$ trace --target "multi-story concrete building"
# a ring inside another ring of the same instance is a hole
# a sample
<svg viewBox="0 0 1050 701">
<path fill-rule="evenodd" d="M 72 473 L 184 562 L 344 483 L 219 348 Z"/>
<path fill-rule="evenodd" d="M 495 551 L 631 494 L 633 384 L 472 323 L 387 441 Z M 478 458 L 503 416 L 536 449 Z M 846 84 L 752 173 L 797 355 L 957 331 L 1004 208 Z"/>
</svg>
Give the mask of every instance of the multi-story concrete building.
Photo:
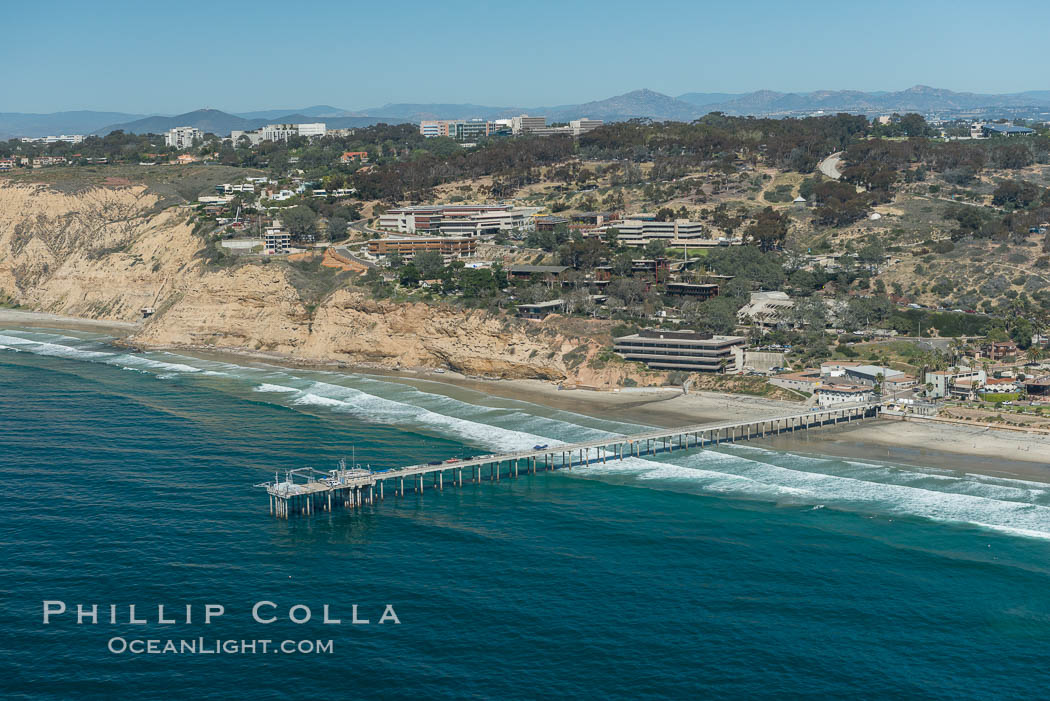
<svg viewBox="0 0 1050 701">
<path fill-rule="evenodd" d="M 661 240 L 670 245 L 687 245 L 690 241 L 705 238 L 703 225 L 699 222 L 682 219 L 664 222 L 644 219 L 626 219 L 621 221 L 610 223 L 607 228 L 616 228 L 618 232 L 618 242 L 623 245 L 638 247 L 647 245 L 650 241 Z"/>
<path fill-rule="evenodd" d="M 192 147 L 195 140 L 202 138 L 203 134 L 199 129 L 189 126 L 176 127 L 168 131 L 165 136 L 165 143 L 168 147 L 172 147 L 181 150 Z"/>
<path fill-rule="evenodd" d="M 614 339 L 614 351 L 628 360 L 644 362 L 649 368 L 723 373 L 735 372 L 742 368 L 745 342 L 744 337 L 715 335 L 691 331 L 672 331 L 647 329 L 638 333 Z"/>
<path fill-rule="evenodd" d="M 546 117 L 540 116 L 531 116 L 523 114 L 510 119 L 512 133 L 516 135 L 529 133 L 546 127 Z"/>
<path fill-rule="evenodd" d="M 310 138 L 321 137 L 325 136 L 326 132 L 326 123 L 301 123 L 296 125 L 298 136 Z"/>
<path fill-rule="evenodd" d="M 482 138 L 492 133 L 493 128 L 492 123 L 487 121 L 478 119 L 479 120 L 466 120 L 454 122 L 455 130 L 454 138 L 461 141 Z"/>
<path fill-rule="evenodd" d="M 931 386 L 930 396 L 934 398 L 945 398 L 953 395 L 957 386 L 960 393 L 968 395 L 976 391 L 986 381 L 987 376 L 984 370 L 965 368 L 954 369 L 926 372 L 925 383 Z"/>
<path fill-rule="evenodd" d="M 294 124 L 272 124 L 264 126 L 260 131 L 262 141 L 282 142 L 299 135 L 298 126 Z"/>
<path fill-rule="evenodd" d="M 270 124 L 253 131 L 232 130 L 230 137 L 235 147 L 242 137 L 247 138 L 252 146 L 256 146 L 265 141 L 280 142 L 298 136 L 313 138 L 324 136 L 327 132 L 326 123 L 304 123 L 300 124 Z"/>
<path fill-rule="evenodd" d="M 287 252 L 290 247 L 291 240 L 289 232 L 283 227 L 279 221 L 275 221 L 272 226 L 266 228 L 264 236 L 264 248 L 266 253 L 271 254 L 282 254 Z"/>
<path fill-rule="evenodd" d="M 439 251 L 446 261 L 474 256 L 477 249 L 477 239 L 466 237 L 455 238 L 449 237 L 434 237 L 430 238 L 414 237 L 412 238 L 388 238 L 373 240 L 368 242 L 369 253 L 375 256 L 384 257 L 396 253 L 406 260 L 410 260 L 420 251 Z"/>
<path fill-rule="evenodd" d="M 459 140 L 471 140 L 502 133 L 510 133 L 509 120 L 502 120 L 488 121 L 480 119 L 470 119 L 468 120 L 424 120 L 420 122 L 420 134 L 427 138 L 438 137 L 447 137 Z"/>
<path fill-rule="evenodd" d="M 21 142 L 26 143 L 41 143 L 46 144 L 61 143 L 78 144 L 84 141 L 86 135 L 50 135 L 43 137 L 25 137 L 21 138 Z"/>
<path fill-rule="evenodd" d="M 479 119 L 441 120 L 422 120 L 419 126 L 420 134 L 426 137 L 445 137 L 466 140 L 499 134 L 510 134 L 514 135 L 531 134 L 542 136 L 562 134 L 576 136 L 586 133 L 602 125 L 603 121 L 584 118 L 571 121 L 568 126 L 548 127 L 546 123 L 546 117 L 540 116 L 519 115 L 508 119 L 486 120 Z"/>
<path fill-rule="evenodd" d="M 420 122 L 420 134 L 427 138 L 440 137 L 450 137 L 450 126 L 456 124 L 455 120 L 424 120 Z M 454 134 L 454 125 L 452 128 Z"/>
<path fill-rule="evenodd" d="M 569 124 L 572 134 L 577 137 L 583 134 L 591 131 L 603 125 L 603 121 L 591 119 L 585 117 L 575 120 L 570 120 Z"/>
<path fill-rule="evenodd" d="M 539 208 L 514 207 L 510 205 L 433 205 L 427 206 L 406 207 L 391 209 L 379 217 L 379 228 L 402 233 L 425 233 L 458 236 L 478 236 L 516 229 L 527 230 L 534 228 L 534 217 Z"/>
</svg>

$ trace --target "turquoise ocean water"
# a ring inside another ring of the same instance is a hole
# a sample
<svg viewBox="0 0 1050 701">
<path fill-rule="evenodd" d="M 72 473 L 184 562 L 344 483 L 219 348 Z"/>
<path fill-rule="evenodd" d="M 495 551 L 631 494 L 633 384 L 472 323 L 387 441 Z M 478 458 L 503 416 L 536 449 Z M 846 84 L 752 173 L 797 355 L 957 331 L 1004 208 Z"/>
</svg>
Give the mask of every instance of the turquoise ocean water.
<svg viewBox="0 0 1050 701">
<path fill-rule="evenodd" d="M 328 469 L 350 452 L 376 468 L 637 430 L 640 426 L 604 421 L 428 382 L 231 363 L 167 353 L 127 354 L 96 334 L 8 328 L 0 330 L 1 638 L 0 698 L 528 698 L 564 696 L 592 698 L 860 696 L 866 698 L 1040 698 L 1050 693 L 1050 484 L 883 463 L 795 454 L 742 445 L 672 454 L 391 499 L 361 510 L 280 521 L 268 516 L 266 495 L 252 486 L 291 466 Z M 110 652 L 111 639 L 332 640 L 331 654 L 139 654 Z M 72 612 L 42 623 L 44 600 L 100 605 L 100 624 L 78 624 Z M 266 626 L 251 620 L 250 609 L 258 601 L 274 601 L 279 620 Z M 158 624 L 157 604 L 171 612 L 194 606 L 192 623 Z M 315 618 L 300 626 L 287 621 L 288 608 L 309 605 Z M 199 620 L 206 603 L 222 604 L 227 612 L 205 627 Z M 386 604 L 392 605 L 401 624 L 377 624 Z M 149 620 L 144 626 L 126 623 L 129 603 Z M 324 603 L 343 625 L 319 623 Z M 109 604 L 119 604 L 119 622 L 108 624 Z M 369 625 L 350 624 L 352 604 Z"/>
</svg>

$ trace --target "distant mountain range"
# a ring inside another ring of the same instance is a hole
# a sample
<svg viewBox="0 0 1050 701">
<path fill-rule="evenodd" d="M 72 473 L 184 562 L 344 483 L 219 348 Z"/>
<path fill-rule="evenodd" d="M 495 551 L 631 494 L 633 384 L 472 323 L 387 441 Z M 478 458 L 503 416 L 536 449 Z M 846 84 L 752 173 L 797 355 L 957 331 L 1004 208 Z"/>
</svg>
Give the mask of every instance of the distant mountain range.
<svg viewBox="0 0 1050 701">
<path fill-rule="evenodd" d="M 602 100 L 578 104 L 541 107 L 502 107 L 471 104 L 395 103 L 363 110 L 348 110 L 327 105 L 285 110 L 277 109 L 238 113 L 202 109 L 175 116 L 130 114 L 117 112 L 72 111 L 46 114 L 0 113 L 0 138 L 68 133 L 105 134 L 118 129 L 136 133 L 160 133 L 176 126 L 192 126 L 224 136 L 232 130 L 251 130 L 269 123 L 323 121 L 331 128 L 361 127 L 381 122 L 392 123 L 416 122 L 427 119 L 503 118 L 524 113 L 547 116 L 549 122 L 561 122 L 581 117 L 617 121 L 635 118 L 688 121 L 716 111 L 739 116 L 746 115 L 784 117 L 820 113 L 848 112 L 868 115 L 910 112 L 943 116 L 1046 116 L 1050 111 L 1050 89 L 1007 94 L 981 94 L 944 90 L 921 85 L 897 92 L 819 91 L 804 93 L 787 93 L 764 90 L 742 94 L 689 92 L 675 97 L 643 89 Z"/>
<path fill-rule="evenodd" d="M 146 116 L 119 112 L 79 111 L 67 111 L 47 114 L 21 113 L 0 113 L 0 138 L 6 139 L 21 136 L 33 137 L 62 134 L 87 134 L 113 123 L 139 119 Z"/>
<path fill-rule="evenodd" d="M 680 96 L 679 100 L 689 102 L 705 112 L 719 111 L 734 115 L 787 116 L 817 112 L 842 112 L 872 114 L 915 112 L 923 114 L 942 114 L 946 116 L 1006 109 L 1032 108 L 1038 112 L 1042 108 L 1050 108 L 1050 91 L 1035 91 L 1000 95 L 957 92 L 920 85 L 898 92 L 820 91 L 805 93 L 783 93 L 766 90 L 737 95 L 690 93 Z"/>
</svg>

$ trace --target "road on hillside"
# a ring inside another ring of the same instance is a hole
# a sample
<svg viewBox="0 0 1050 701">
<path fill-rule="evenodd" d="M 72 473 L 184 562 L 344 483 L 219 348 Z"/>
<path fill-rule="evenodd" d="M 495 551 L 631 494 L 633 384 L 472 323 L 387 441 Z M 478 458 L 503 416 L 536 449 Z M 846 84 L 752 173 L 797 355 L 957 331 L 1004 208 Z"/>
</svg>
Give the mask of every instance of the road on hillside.
<svg viewBox="0 0 1050 701">
<path fill-rule="evenodd" d="M 376 264 L 370 261 L 355 255 L 345 246 L 335 246 L 334 249 L 337 254 L 369 268 L 377 268 Z"/>
<path fill-rule="evenodd" d="M 826 176 L 835 180 L 839 180 L 842 175 L 838 167 L 842 159 L 843 152 L 839 151 L 829 156 L 818 164 L 818 169 Z"/>
</svg>

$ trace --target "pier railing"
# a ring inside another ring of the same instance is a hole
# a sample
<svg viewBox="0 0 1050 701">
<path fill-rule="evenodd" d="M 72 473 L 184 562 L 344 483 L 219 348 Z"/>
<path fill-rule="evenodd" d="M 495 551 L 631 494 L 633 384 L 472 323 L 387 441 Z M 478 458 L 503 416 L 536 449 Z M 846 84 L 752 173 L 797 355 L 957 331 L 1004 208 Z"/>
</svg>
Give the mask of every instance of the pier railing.
<svg viewBox="0 0 1050 701">
<path fill-rule="evenodd" d="M 429 476 L 432 489 L 443 490 L 446 481 L 455 486 L 462 486 L 466 469 L 469 482 L 479 483 L 486 478 L 497 482 L 503 477 L 517 477 L 521 469 L 530 473 L 625 459 L 737 442 L 779 434 L 877 417 L 880 410 L 879 403 L 861 403 L 811 409 L 807 412 L 752 420 L 701 424 L 629 435 L 612 434 L 592 441 L 535 445 L 532 449 L 406 466 L 387 470 L 347 469 L 343 463 L 339 469 L 324 472 L 308 467 L 286 472 L 283 480 L 276 474 L 273 481 L 255 485 L 266 489 L 270 500 L 270 513 L 280 518 L 323 511 L 332 511 L 333 507 L 354 508 L 384 499 L 385 485 L 392 484 L 396 496 L 404 496 L 406 478 L 417 493 L 423 493 Z"/>
</svg>

